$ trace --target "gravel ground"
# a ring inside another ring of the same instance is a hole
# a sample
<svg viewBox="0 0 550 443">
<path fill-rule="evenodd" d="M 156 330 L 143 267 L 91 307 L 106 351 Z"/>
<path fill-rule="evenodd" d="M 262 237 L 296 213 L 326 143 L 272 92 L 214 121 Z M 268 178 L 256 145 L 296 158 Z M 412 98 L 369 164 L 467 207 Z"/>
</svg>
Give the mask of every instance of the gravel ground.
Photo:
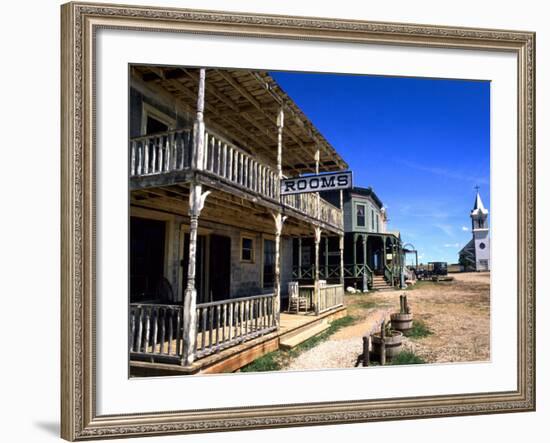
<svg viewBox="0 0 550 443">
<path fill-rule="evenodd" d="M 433 333 L 427 337 L 414 339 L 404 339 L 404 348 L 412 351 L 429 363 L 487 361 L 490 357 L 490 273 L 485 273 L 452 274 L 455 278 L 453 282 L 421 283 L 406 292 L 416 320 L 422 320 Z M 348 368 L 356 366 L 357 360 L 362 353 L 362 336 L 373 332 L 378 329 L 383 319 L 389 319 L 389 314 L 399 310 L 399 295 L 404 291 L 384 291 L 346 297 L 347 313 L 357 319 L 355 323 L 338 331 L 326 341 L 296 357 L 284 368 L 290 370 Z"/>
</svg>

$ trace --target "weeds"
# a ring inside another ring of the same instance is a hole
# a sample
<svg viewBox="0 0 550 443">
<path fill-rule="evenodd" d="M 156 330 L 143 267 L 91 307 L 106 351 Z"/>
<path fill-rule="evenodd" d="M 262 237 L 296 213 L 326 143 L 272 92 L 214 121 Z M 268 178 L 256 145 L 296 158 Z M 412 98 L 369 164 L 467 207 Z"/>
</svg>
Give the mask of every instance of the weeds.
<svg viewBox="0 0 550 443">
<path fill-rule="evenodd" d="M 422 320 L 413 320 L 413 327 L 409 330 L 404 332 L 404 335 L 409 338 L 417 339 L 426 337 L 433 334 L 433 333 Z"/>
<path fill-rule="evenodd" d="M 391 365 L 403 365 L 420 364 L 424 364 L 427 362 L 412 351 L 403 351 L 397 355 L 391 360 Z"/>
</svg>

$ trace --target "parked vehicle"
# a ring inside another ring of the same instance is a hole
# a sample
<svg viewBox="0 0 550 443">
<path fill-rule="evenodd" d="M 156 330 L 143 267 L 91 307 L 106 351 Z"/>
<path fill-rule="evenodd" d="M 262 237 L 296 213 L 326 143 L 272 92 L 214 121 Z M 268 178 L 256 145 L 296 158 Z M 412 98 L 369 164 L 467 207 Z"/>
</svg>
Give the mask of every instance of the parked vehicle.
<svg viewBox="0 0 550 443">
<path fill-rule="evenodd" d="M 445 276 L 449 273 L 448 272 L 447 262 L 431 262 L 428 264 L 430 268 L 431 266 L 431 272 L 432 276 Z"/>
</svg>

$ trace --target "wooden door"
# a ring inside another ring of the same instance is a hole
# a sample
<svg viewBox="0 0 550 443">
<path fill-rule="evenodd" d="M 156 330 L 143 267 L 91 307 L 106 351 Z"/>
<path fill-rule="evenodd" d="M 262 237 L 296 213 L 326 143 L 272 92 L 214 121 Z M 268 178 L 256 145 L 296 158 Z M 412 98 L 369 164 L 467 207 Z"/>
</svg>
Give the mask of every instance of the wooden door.
<svg viewBox="0 0 550 443">
<path fill-rule="evenodd" d="M 230 298 L 231 263 L 231 241 L 230 237 L 218 235 L 210 235 L 209 274 L 209 288 L 211 301 L 218 301 Z"/>
</svg>

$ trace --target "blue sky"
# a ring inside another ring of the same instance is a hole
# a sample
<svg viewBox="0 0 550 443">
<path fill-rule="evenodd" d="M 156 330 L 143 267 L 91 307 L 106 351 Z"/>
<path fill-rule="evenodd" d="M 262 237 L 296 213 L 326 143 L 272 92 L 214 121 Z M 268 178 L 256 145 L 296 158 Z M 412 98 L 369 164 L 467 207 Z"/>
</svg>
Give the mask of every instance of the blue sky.
<svg viewBox="0 0 550 443">
<path fill-rule="evenodd" d="M 458 262 L 457 253 L 471 237 L 469 213 L 473 206 L 475 195 L 474 186 L 479 186 L 482 199 L 486 207 L 490 206 L 489 186 L 490 162 L 490 83 L 478 81 L 298 73 L 271 72 L 272 76 L 297 104 L 348 163 L 354 174 L 354 185 L 373 188 L 388 209 L 389 219 L 388 229 L 401 231 L 403 242 L 412 242 L 419 252 L 419 262 L 439 261 Z"/>
</svg>

